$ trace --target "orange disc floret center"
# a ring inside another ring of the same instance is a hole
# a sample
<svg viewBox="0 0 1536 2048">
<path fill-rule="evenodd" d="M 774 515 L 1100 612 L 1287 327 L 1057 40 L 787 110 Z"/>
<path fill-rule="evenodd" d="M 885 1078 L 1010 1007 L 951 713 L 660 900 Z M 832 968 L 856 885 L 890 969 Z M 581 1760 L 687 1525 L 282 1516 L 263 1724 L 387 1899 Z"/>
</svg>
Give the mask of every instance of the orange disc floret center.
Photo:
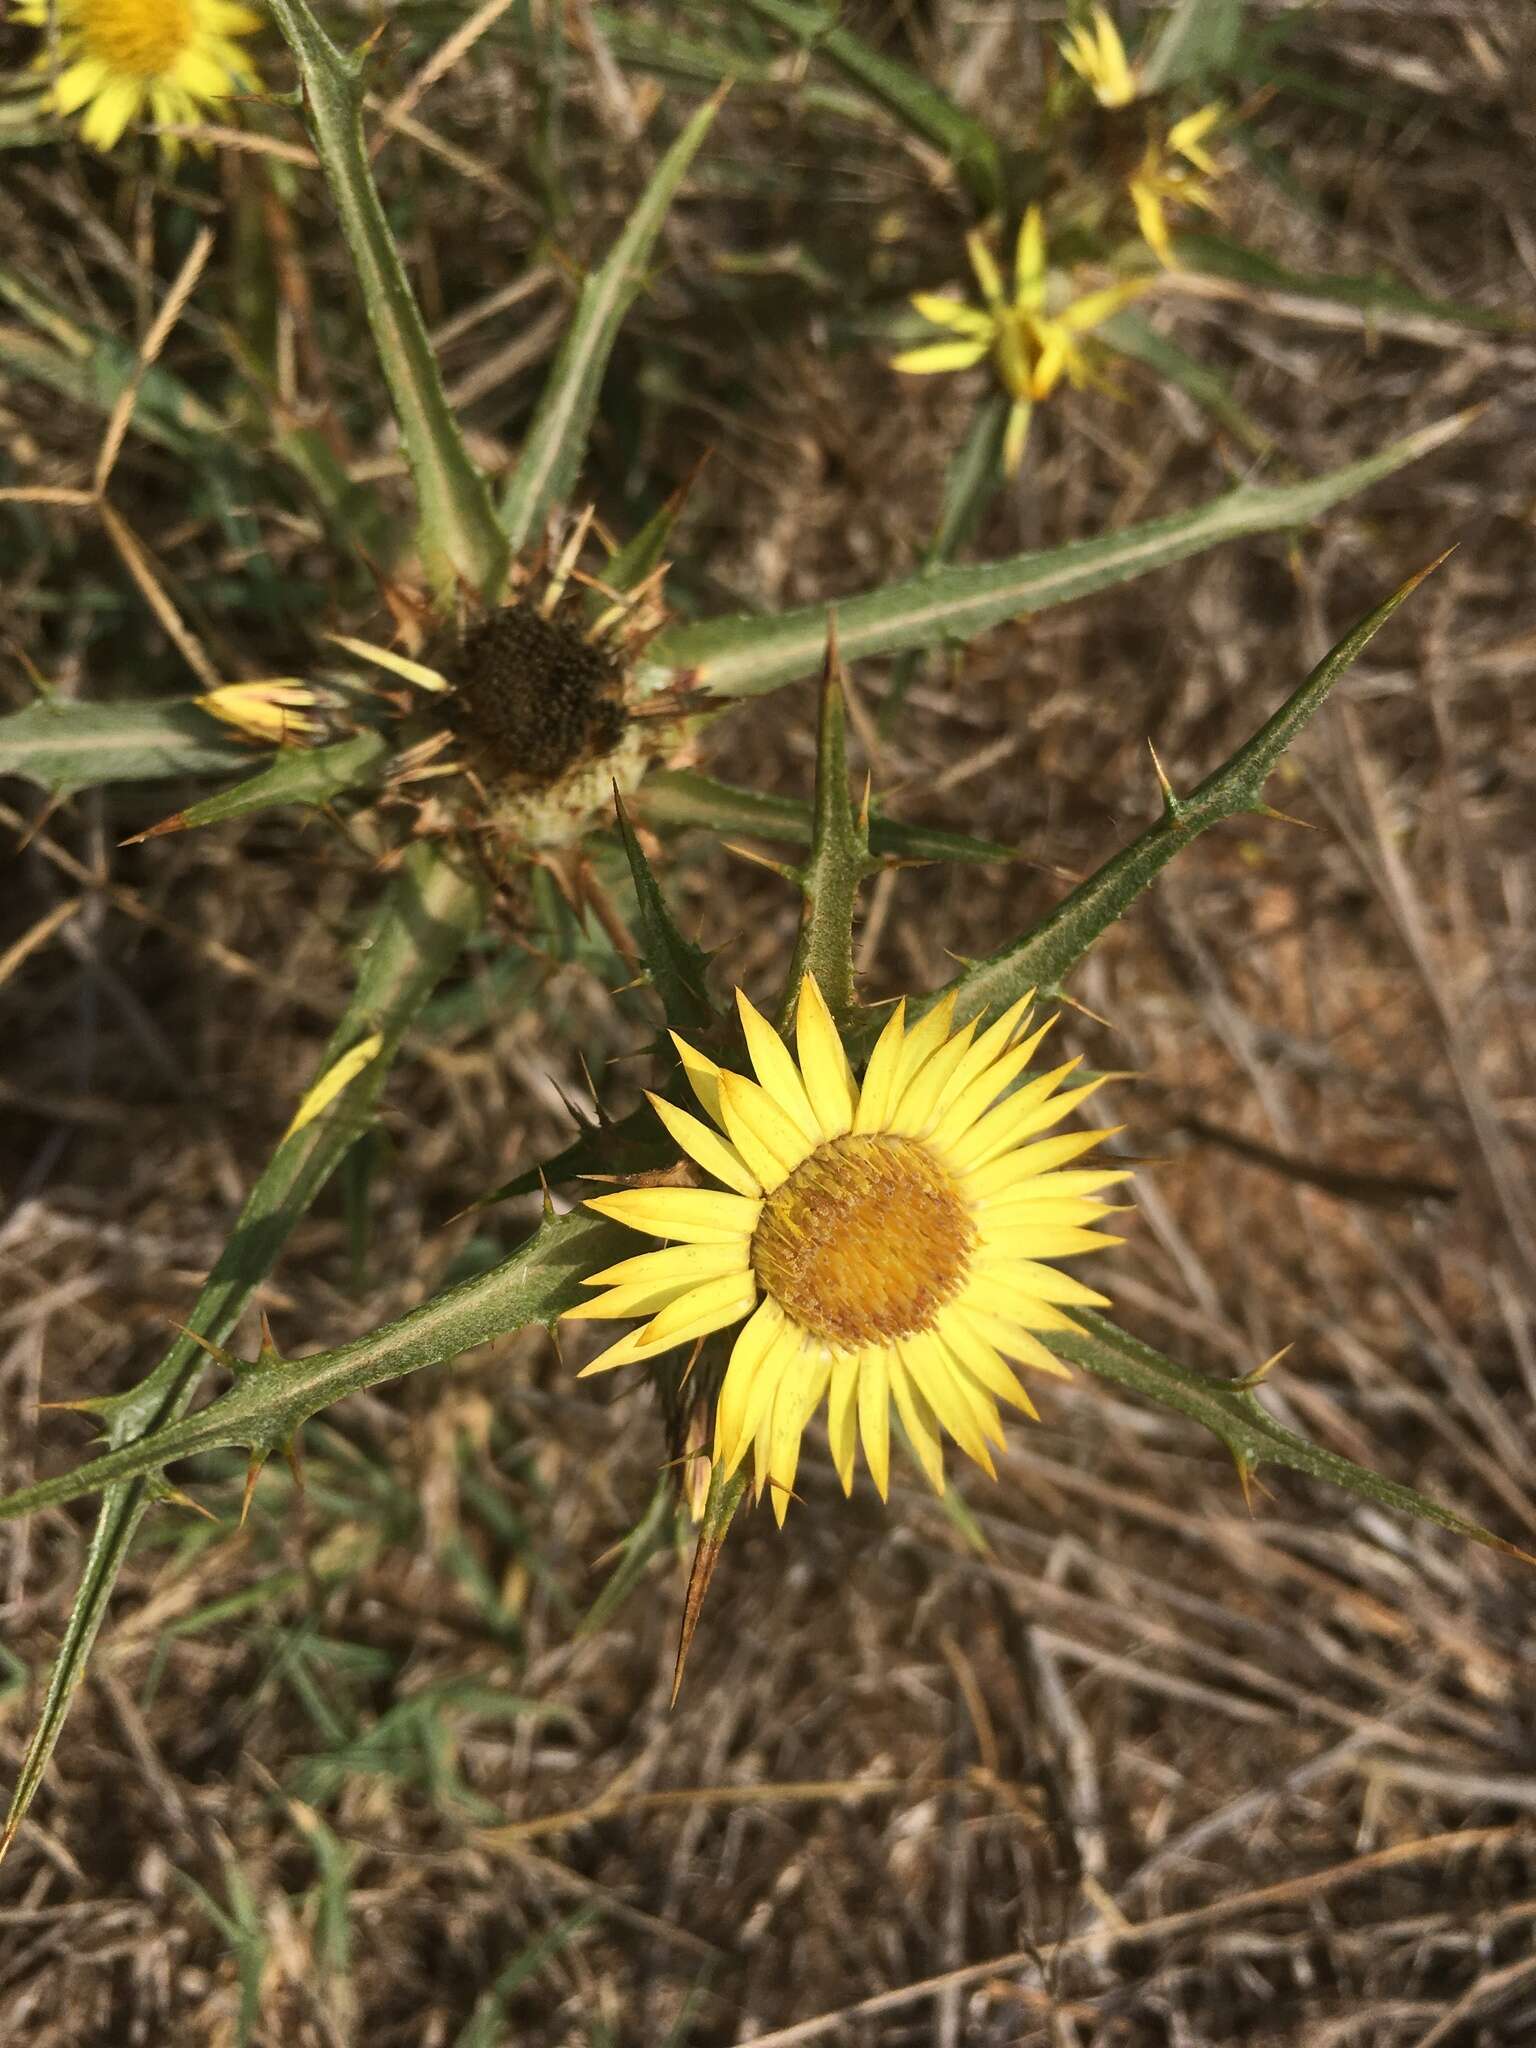
<svg viewBox="0 0 1536 2048">
<path fill-rule="evenodd" d="M 196 38 L 194 0 L 77 0 L 64 12 L 68 24 L 78 30 L 85 52 L 118 72 L 153 81 L 171 71 Z"/>
<path fill-rule="evenodd" d="M 903 1137 L 854 1135 L 823 1143 L 765 1201 L 751 1244 L 751 1261 L 757 1280 L 791 1320 L 813 1335 L 839 1348 L 860 1347 L 910 1336 L 928 1328 L 965 1279 L 976 1234 L 965 1203 L 951 1177 L 925 1146 Z"/>
</svg>

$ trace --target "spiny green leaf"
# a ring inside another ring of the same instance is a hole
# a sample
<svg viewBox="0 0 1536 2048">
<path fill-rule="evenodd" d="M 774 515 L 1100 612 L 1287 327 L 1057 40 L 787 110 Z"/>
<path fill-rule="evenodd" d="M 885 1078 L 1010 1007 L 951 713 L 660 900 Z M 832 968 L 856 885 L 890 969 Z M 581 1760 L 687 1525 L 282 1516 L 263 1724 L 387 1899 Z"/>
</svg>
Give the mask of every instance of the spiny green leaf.
<svg viewBox="0 0 1536 2048">
<path fill-rule="evenodd" d="M 859 886 L 879 865 L 870 855 L 867 818 L 850 800 L 846 757 L 844 691 L 835 632 L 829 636 L 822 679 L 810 856 L 797 875 L 803 898 L 801 921 L 781 1012 L 781 1029 L 789 1028 L 803 976 L 810 972 L 839 1027 L 846 1025 L 856 1007 L 852 958 L 852 925 Z"/>
<path fill-rule="evenodd" d="M 229 1335 L 293 1228 L 309 1208 L 377 1102 L 406 1029 L 483 918 L 484 890 L 433 847 L 412 848 L 361 950 L 357 990 L 321 1059 L 322 1075 L 362 1036 L 382 1033 L 381 1049 L 348 1090 L 346 1116 L 323 1116 L 281 1141 L 271 1162 L 251 1191 L 228 1243 L 188 1318 L 187 1330 L 218 1346 Z M 108 1485 L 61 1646 L 53 1664 L 40 1718 L 24 1758 L 0 1842 L 0 1855 L 14 1838 L 44 1775 L 140 1521 L 154 1498 L 147 1476 Z M 133 1464 L 135 1450 L 162 1431 L 177 1428 L 203 1374 L 204 1356 L 195 1337 L 184 1334 L 138 1386 L 112 1401 L 108 1414 L 109 1456 L 128 1457 L 131 1472 L 152 1476 L 158 1470 L 155 1457 Z"/>
<path fill-rule="evenodd" d="M 643 281 L 645 267 L 672 200 L 712 122 L 721 99 L 718 94 L 693 115 L 662 160 L 606 260 L 584 281 L 574 318 L 549 375 L 519 461 L 500 506 L 501 529 L 514 552 L 528 541 L 549 507 L 569 494 L 580 468 L 608 361 L 623 321 Z"/>
<path fill-rule="evenodd" d="M 812 806 L 803 799 L 743 790 L 691 769 L 653 771 L 629 801 L 650 822 L 676 828 L 703 827 L 718 833 L 748 833 L 764 839 L 809 845 L 812 834 Z M 870 853 L 920 862 L 953 861 L 971 863 L 1011 862 L 1019 857 L 1014 850 L 997 843 L 871 814 L 869 825 Z"/>
<path fill-rule="evenodd" d="M 372 786 L 382 773 L 390 754 L 390 743 L 384 734 L 368 730 L 336 744 L 312 748 L 291 747 L 278 752 L 267 767 L 245 780 L 197 802 L 134 837 L 141 840 L 289 805 L 320 806 L 351 790 Z"/>
<path fill-rule="evenodd" d="M 761 693 L 814 672 L 825 644 L 829 611 L 835 610 L 842 656 L 846 661 L 967 637 L 999 623 L 1112 587 L 1228 540 L 1299 525 L 1433 450 L 1462 430 L 1472 415 L 1458 415 L 1417 432 L 1362 461 L 1302 483 L 1272 487 L 1246 485 L 1191 511 L 1057 549 L 974 567 L 950 568 L 830 605 L 820 604 L 771 618 L 729 618 L 675 629 L 655 641 L 650 653 L 679 677 L 721 698 Z"/>
<path fill-rule="evenodd" d="M 1303 1438 L 1276 1421 L 1248 1388 L 1224 1384 L 1178 1364 L 1091 1311 L 1073 1310 L 1084 1335 L 1052 1334 L 1050 1347 L 1070 1361 L 1194 1419 L 1223 1440 L 1243 1476 L 1269 1463 L 1278 1463 L 1327 1481 L 1375 1504 L 1437 1524 L 1466 1539 L 1533 1565 L 1536 1560 L 1501 1537 L 1421 1494 Z"/>
<path fill-rule="evenodd" d="M 961 1017 L 1010 1003 L 1029 989 L 1054 990 L 1108 926 L 1121 916 L 1175 856 L 1211 826 L 1244 813 L 1262 812 L 1264 786 L 1284 752 L 1331 692 L 1336 680 L 1438 562 L 1413 575 L 1339 641 L 1269 720 L 1185 799 L 1166 793 L 1163 818 L 1076 888 L 1053 912 L 1016 942 L 968 968 L 952 983 Z"/>
<path fill-rule="evenodd" d="M 298 65 L 312 137 L 334 199 L 401 432 L 417 495 L 421 551 L 427 572 L 445 595 L 460 581 L 488 599 L 500 594 L 510 550 L 495 518 L 486 481 L 470 459 L 447 402 L 426 330 L 379 200 L 362 128 L 362 89 L 358 66 L 344 57 L 317 22 L 307 0 L 270 0 L 271 12 Z"/>
<path fill-rule="evenodd" d="M 188 698 L 139 703 L 98 703 L 50 696 L 0 719 L 0 776 L 16 775 L 58 795 L 108 783 L 143 782 L 234 771 L 250 760 L 249 751 L 226 737 L 220 726 Z"/>
<path fill-rule="evenodd" d="M 638 908 L 641 949 L 648 975 L 661 1001 L 669 1028 L 686 1035 L 711 1025 L 716 1015 L 707 990 L 707 956 L 681 933 L 632 828 L 622 798 L 615 792 L 617 826 L 633 879 Z"/>
<path fill-rule="evenodd" d="M 331 1351 L 278 1360 L 240 1374 L 229 1389 L 200 1411 L 164 1421 L 116 1449 L 0 1500 L 0 1520 L 144 1478 L 176 1460 L 240 1446 L 266 1454 L 286 1443 L 310 1417 L 339 1399 L 451 1359 L 484 1342 L 535 1323 L 548 1323 L 585 1297 L 582 1277 L 615 1257 L 628 1238 L 619 1227 L 584 1210 L 546 1220 L 525 1244 L 489 1272 L 472 1276 L 375 1333 Z"/>
<path fill-rule="evenodd" d="M 1323 302 L 1353 306 L 1368 314 L 1413 316 L 1491 332 L 1529 332 L 1536 328 L 1536 314 L 1474 305 L 1425 296 L 1389 277 L 1300 273 L 1225 237 L 1185 232 L 1174 239 L 1179 264 L 1190 271 Z"/>
</svg>

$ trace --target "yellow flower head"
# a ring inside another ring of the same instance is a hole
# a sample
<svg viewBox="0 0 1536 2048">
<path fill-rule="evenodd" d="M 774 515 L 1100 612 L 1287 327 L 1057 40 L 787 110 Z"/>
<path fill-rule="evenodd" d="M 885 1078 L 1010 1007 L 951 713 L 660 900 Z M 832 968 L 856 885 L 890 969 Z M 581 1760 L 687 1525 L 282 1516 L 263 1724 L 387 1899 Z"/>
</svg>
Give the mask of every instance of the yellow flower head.
<svg viewBox="0 0 1536 2048">
<path fill-rule="evenodd" d="M 1020 1082 L 1050 1023 L 1026 1036 L 1028 996 L 981 1033 L 975 1020 L 954 1032 L 952 996 L 935 1004 L 910 1029 L 898 1004 L 857 1082 L 815 979 L 806 976 L 798 993 L 794 1053 L 743 995 L 736 997 L 754 1078 L 718 1066 L 681 1040 L 674 1040 L 706 1121 L 652 1095 L 653 1107 L 679 1145 L 720 1187 L 648 1186 L 593 1198 L 586 1206 L 668 1244 L 590 1276 L 598 1297 L 567 1312 L 572 1318 L 647 1318 L 584 1369 L 591 1373 L 650 1358 L 741 1322 L 717 1402 L 713 1459 L 727 1477 L 752 1449 L 758 1494 L 769 1490 L 782 1523 L 797 1469 L 802 1436 L 826 1396 L 831 1452 L 845 1492 L 851 1488 L 858 1437 L 881 1497 L 887 1493 L 891 1402 L 934 1488 L 943 1492 L 942 1432 L 992 1475 L 988 1443 L 1002 1443 L 997 1401 L 1036 1414 L 1009 1361 L 1067 1377 L 1040 1334 L 1075 1328 L 1063 1306 L 1102 1304 L 1105 1298 L 1044 1262 L 1120 1242 L 1095 1232 L 1108 1210 L 1096 1195 L 1129 1177 L 1124 1170 L 1063 1170 L 1109 1132 L 1048 1133 L 1100 1084 L 1061 1087 L 1078 1062 Z"/>
<path fill-rule="evenodd" d="M 985 304 L 985 310 L 933 293 L 914 294 L 911 304 L 927 320 L 958 338 L 905 351 L 892 359 L 892 367 L 907 374 L 931 374 L 969 368 L 990 355 L 996 374 L 1012 401 L 1004 439 L 1003 457 L 1006 474 L 1015 475 L 1022 459 L 1034 404 L 1050 395 L 1064 374 L 1074 388 L 1101 382 L 1080 339 L 1147 288 L 1142 279 L 1090 293 L 1052 312 L 1047 310 L 1048 273 L 1043 219 L 1039 207 L 1031 206 L 1023 217 L 1016 246 L 1013 296 L 1009 299 L 992 253 L 978 233 L 967 237 L 967 249 Z"/>
<path fill-rule="evenodd" d="M 322 730 L 321 724 L 304 713 L 320 701 L 315 691 L 294 678 L 271 678 L 222 686 L 194 699 L 199 708 L 257 742 L 273 745 L 301 743 L 305 738 Z"/>
<path fill-rule="evenodd" d="M 1215 102 L 1175 123 L 1162 142 L 1153 136 L 1127 187 L 1143 237 L 1165 267 L 1173 267 L 1174 257 L 1165 208 L 1168 203 L 1192 205 L 1214 214 L 1218 207 L 1205 186 L 1221 174 L 1221 167 L 1205 147 L 1205 139 L 1224 115 L 1222 105 Z"/>
<path fill-rule="evenodd" d="M 1138 95 L 1139 85 L 1115 23 L 1102 5 L 1096 4 L 1090 9 L 1091 28 L 1081 24 L 1073 25 L 1059 47 L 1066 62 L 1084 80 L 1101 106 L 1120 107 L 1130 104 Z"/>
<path fill-rule="evenodd" d="M 256 31 L 262 23 L 249 9 L 226 0 L 17 0 L 16 18 L 42 29 L 55 22 L 58 38 L 40 54 L 39 63 L 51 65 L 56 54 L 60 67 L 49 94 L 53 108 L 64 116 L 84 110 L 80 133 L 90 146 L 108 151 L 146 111 L 161 126 L 195 122 L 204 106 L 256 85 L 258 77 L 249 57 L 233 39 Z M 179 144 L 170 137 L 164 146 L 173 157 Z"/>
</svg>

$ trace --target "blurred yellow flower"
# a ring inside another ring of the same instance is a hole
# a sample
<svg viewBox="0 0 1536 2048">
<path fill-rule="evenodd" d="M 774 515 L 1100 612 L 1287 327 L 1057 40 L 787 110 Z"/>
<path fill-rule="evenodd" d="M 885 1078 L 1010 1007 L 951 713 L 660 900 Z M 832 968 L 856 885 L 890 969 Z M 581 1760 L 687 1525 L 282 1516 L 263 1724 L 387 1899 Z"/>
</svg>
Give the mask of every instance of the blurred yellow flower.
<svg viewBox="0 0 1536 2048">
<path fill-rule="evenodd" d="M 1032 205 L 1024 216 L 1016 244 L 1013 297 L 1007 297 L 997 264 L 983 239 L 975 231 L 967 237 L 967 250 L 985 303 L 985 311 L 932 292 L 913 295 L 912 305 L 929 323 L 949 330 L 957 339 L 917 347 L 894 356 L 891 367 L 909 374 L 933 374 L 969 368 L 990 356 L 1000 382 L 1012 400 L 1004 440 L 1004 472 L 1015 475 L 1022 460 L 1034 404 L 1049 396 L 1064 375 L 1075 389 L 1103 381 L 1081 339 L 1148 287 L 1141 279 L 1089 293 L 1054 312 L 1047 311 L 1048 279 L 1044 227 L 1040 208 Z"/>
<path fill-rule="evenodd" d="M 932 1486 L 943 1492 L 943 1433 L 994 1477 L 988 1443 L 1003 1443 L 997 1401 L 1036 1414 L 1009 1361 L 1068 1377 L 1038 1334 L 1076 1329 L 1062 1305 L 1101 1305 L 1105 1298 L 1044 1262 L 1120 1242 L 1095 1233 L 1110 1209 L 1095 1196 L 1130 1177 L 1123 1169 L 1062 1171 L 1110 1132 L 1086 1130 L 1043 1136 L 1097 1089 L 1098 1080 L 1061 1090 L 1077 1060 L 1017 1085 L 1050 1024 L 1026 1036 L 1028 996 L 979 1034 L 976 1019 L 953 1031 L 953 996 L 934 1004 L 910 1030 L 898 1004 L 857 1081 L 814 977 L 804 977 L 797 997 L 794 1052 L 743 995 L 736 997 L 754 1079 L 717 1065 L 680 1039 L 674 1039 L 706 1121 L 652 1095 L 653 1106 L 677 1144 L 723 1189 L 650 1185 L 590 1199 L 586 1206 L 669 1245 L 622 1261 L 583 1283 L 605 1291 L 566 1314 L 572 1318 L 646 1318 L 585 1368 L 588 1374 L 644 1360 L 742 1322 L 718 1396 L 712 1459 L 725 1478 L 753 1451 L 757 1493 L 770 1492 L 781 1524 L 791 1495 L 804 1433 L 826 1397 L 832 1458 L 845 1491 L 851 1490 L 858 1439 L 882 1498 L 888 1491 L 890 1409 L 893 1402 Z"/>
<path fill-rule="evenodd" d="M 1059 47 L 1067 63 L 1084 80 L 1101 106 L 1114 107 L 1129 105 L 1138 95 L 1139 85 L 1115 23 L 1102 5 L 1095 4 L 1090 10 L 1091 28 L 1078 23 L 1070 27 Z"/>
<path fill-rule="evenodd" d="M 1150 135 L 1142 158 L 1125 183 L 1142 236 L 1165 267 L 1175 267 L 1166 205 L 1187 203 L 1213 213 L 1217 209 L 1205 185 L 1221 175 L 1221 167 L 1203 145 L 1223 116 L 1224 108 L 1216 102 L 1178 121 L 1162 136 Z M 1091 27 L 1075 24 L 1060 45 L 1063 58 L 1086 84 L 1101 107 L 1118 109 L 1131 105 L 1142 93 L 1142 83 L 1127 56 L 1116 26 L 1103 6 L 1095 4 L 1091 10 Z"/>
<path fill-rule="evenodd" d="M 60 65 L 49 95 L 52 108 L 66 117 L 82 111 L 82 139 L 99 150 L 110 150 L 148 108 L 151 119 L 162 126 L 196 122 L 205 106 L 258 84 L 257 73 L 247 53 L 232 39 L 253 33 L 262 25 L 259 16 L 230 0 L 17 0 L 15 18 L 42 30 L 56 23 L 57 37 L 41 54 L 39 63 Z M 166 154 L 174 158 L 180 145 L 174 136 L 163 143 Z"/>
<path fill-rule="evenodd" d="M 319 722 L 303 714 L 321 701 L 313 689 L 294 678 L 270 678 L 221 686 L 194 699 L 197 706 L 211 716 L 238 729 L 244 736 L 265 744 L 299 744 L 309 736 L 323 730 Z"/>
<path fill-rule="evenodd" d="M 1215 213 L 1217 204 L 1206 189 L 1207 182 L 1219 177 L 1221 168 L 1204 147 L 1204 139 L 1222 118 L 1223 108 L 1214 103 L 1176 122 L 1161 143 L 1154 136 L 1126 185 L 1143 237 L 1165 267 L 1174 268 L 1174 257 L 1165 209 L 1167 203 L 1190 205 Z"/>
</svg>

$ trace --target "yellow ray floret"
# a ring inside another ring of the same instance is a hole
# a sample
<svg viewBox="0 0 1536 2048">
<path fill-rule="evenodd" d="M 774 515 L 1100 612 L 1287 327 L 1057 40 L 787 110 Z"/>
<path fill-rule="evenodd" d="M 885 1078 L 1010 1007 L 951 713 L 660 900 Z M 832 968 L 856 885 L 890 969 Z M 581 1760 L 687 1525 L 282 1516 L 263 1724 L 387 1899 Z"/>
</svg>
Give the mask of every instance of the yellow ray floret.
<svg viewBox="0 0 1536 2048">
<path fill-rule="evenodd" d="M 196 123 L 205 108 L 236 93 L 255 89 L 258 79 L 254 64 L 236 40 L 261 28 L 259 15 L 231 0 L 16 0 L 15 18 L 40 29 L 55 29 L 37 60 L 53 74 L 50 103 L 62 116 L 80 114 L 82 139 L 97 149 L 111 150 L 128 128 L 146 116 L 162 127 Z M 174 157 L 180 145 L 174 136 L 163 142 L 167 156 Z"/>
<path fill-rule="evenodd" d="M 1010 400 L 1002 453 L 1005 472 L 1015 474 L 1022 460 L 1034 406 L 1050 396 L 1064 378 L 1076 389 L 1095 383 L 1108 389 L 1098 372 L 1087 336 L 1147 288 L 1146 280 L 1136 280 L 1090 292 L 1052 310 L 1044 222 L 1039 206 L 1030 206 L 1022 220 L 1015 245 L 1013 293 L 1009 296 L 995 258 L 980 234 L 967 236 L 967 251 L 986 310 L 933 293 L 916 293 L 911 303 L 923 318 L 956 338 L 919 346 L 892 357 L 893 368 L 908 374 L 931 374 L 967 369 L 989 358 L 996 376 Z"/>
<path fill-rule="evenodd" d="M 825 1399 L 833 1464 L 847 1492 L 859 1442 L 882 1498 L 887 1493 L 892 1405 L 924 1472 L 942 1492 L 944 1436 L 992 1474 L 991 1446 L 1002 1443 L 999 1401 L 1036 1415 L 1014 1366 L 1067 1376 L 1041 1335 L 1075 1330 L 1068 1308 L 1101 1305 L 1105 1298 L 1047 1262 L 1118 1244 L 1098 1227 L 1114 1210 L 1099 1198 L 1129 1173 L 1071 1165 L 1112 1131 L 1053 1131 L 1102 1081 L 1063 1088 L 1077 1061 L 1029 1079 L 1024 1071 L 1050 1026 L 1028 1033 L 1028 996 L 983 1030 L 977 1018 L 953 1028 L 954 998 L 940 999 L 909 1027 L 904 1001 L 892 1011 L 858 1081 L 815 979 L 805 976 L 795 1004 L 793 1050 L 742 994 L 736 997 L 750 1074 L 723 1067 L 676 1039 L 684 1071 L 707 1120 L 653 1095 L 655 1112 L 691 1163 L 723 1187 L 647 1185 L 592 1198 L 587 1206 L 665 1244 L 587 1277 L 594 1296 L 566 1313 L 572 1319 L 644 1319 L 585 1367 L 587 1374 L 641 1361 L 739 1324 L 716 1404 L 713 1461 L 727 1477 L 752 1453 L 754 1479 L 783 1522 L 807 1428 Z"/>
</svg>

